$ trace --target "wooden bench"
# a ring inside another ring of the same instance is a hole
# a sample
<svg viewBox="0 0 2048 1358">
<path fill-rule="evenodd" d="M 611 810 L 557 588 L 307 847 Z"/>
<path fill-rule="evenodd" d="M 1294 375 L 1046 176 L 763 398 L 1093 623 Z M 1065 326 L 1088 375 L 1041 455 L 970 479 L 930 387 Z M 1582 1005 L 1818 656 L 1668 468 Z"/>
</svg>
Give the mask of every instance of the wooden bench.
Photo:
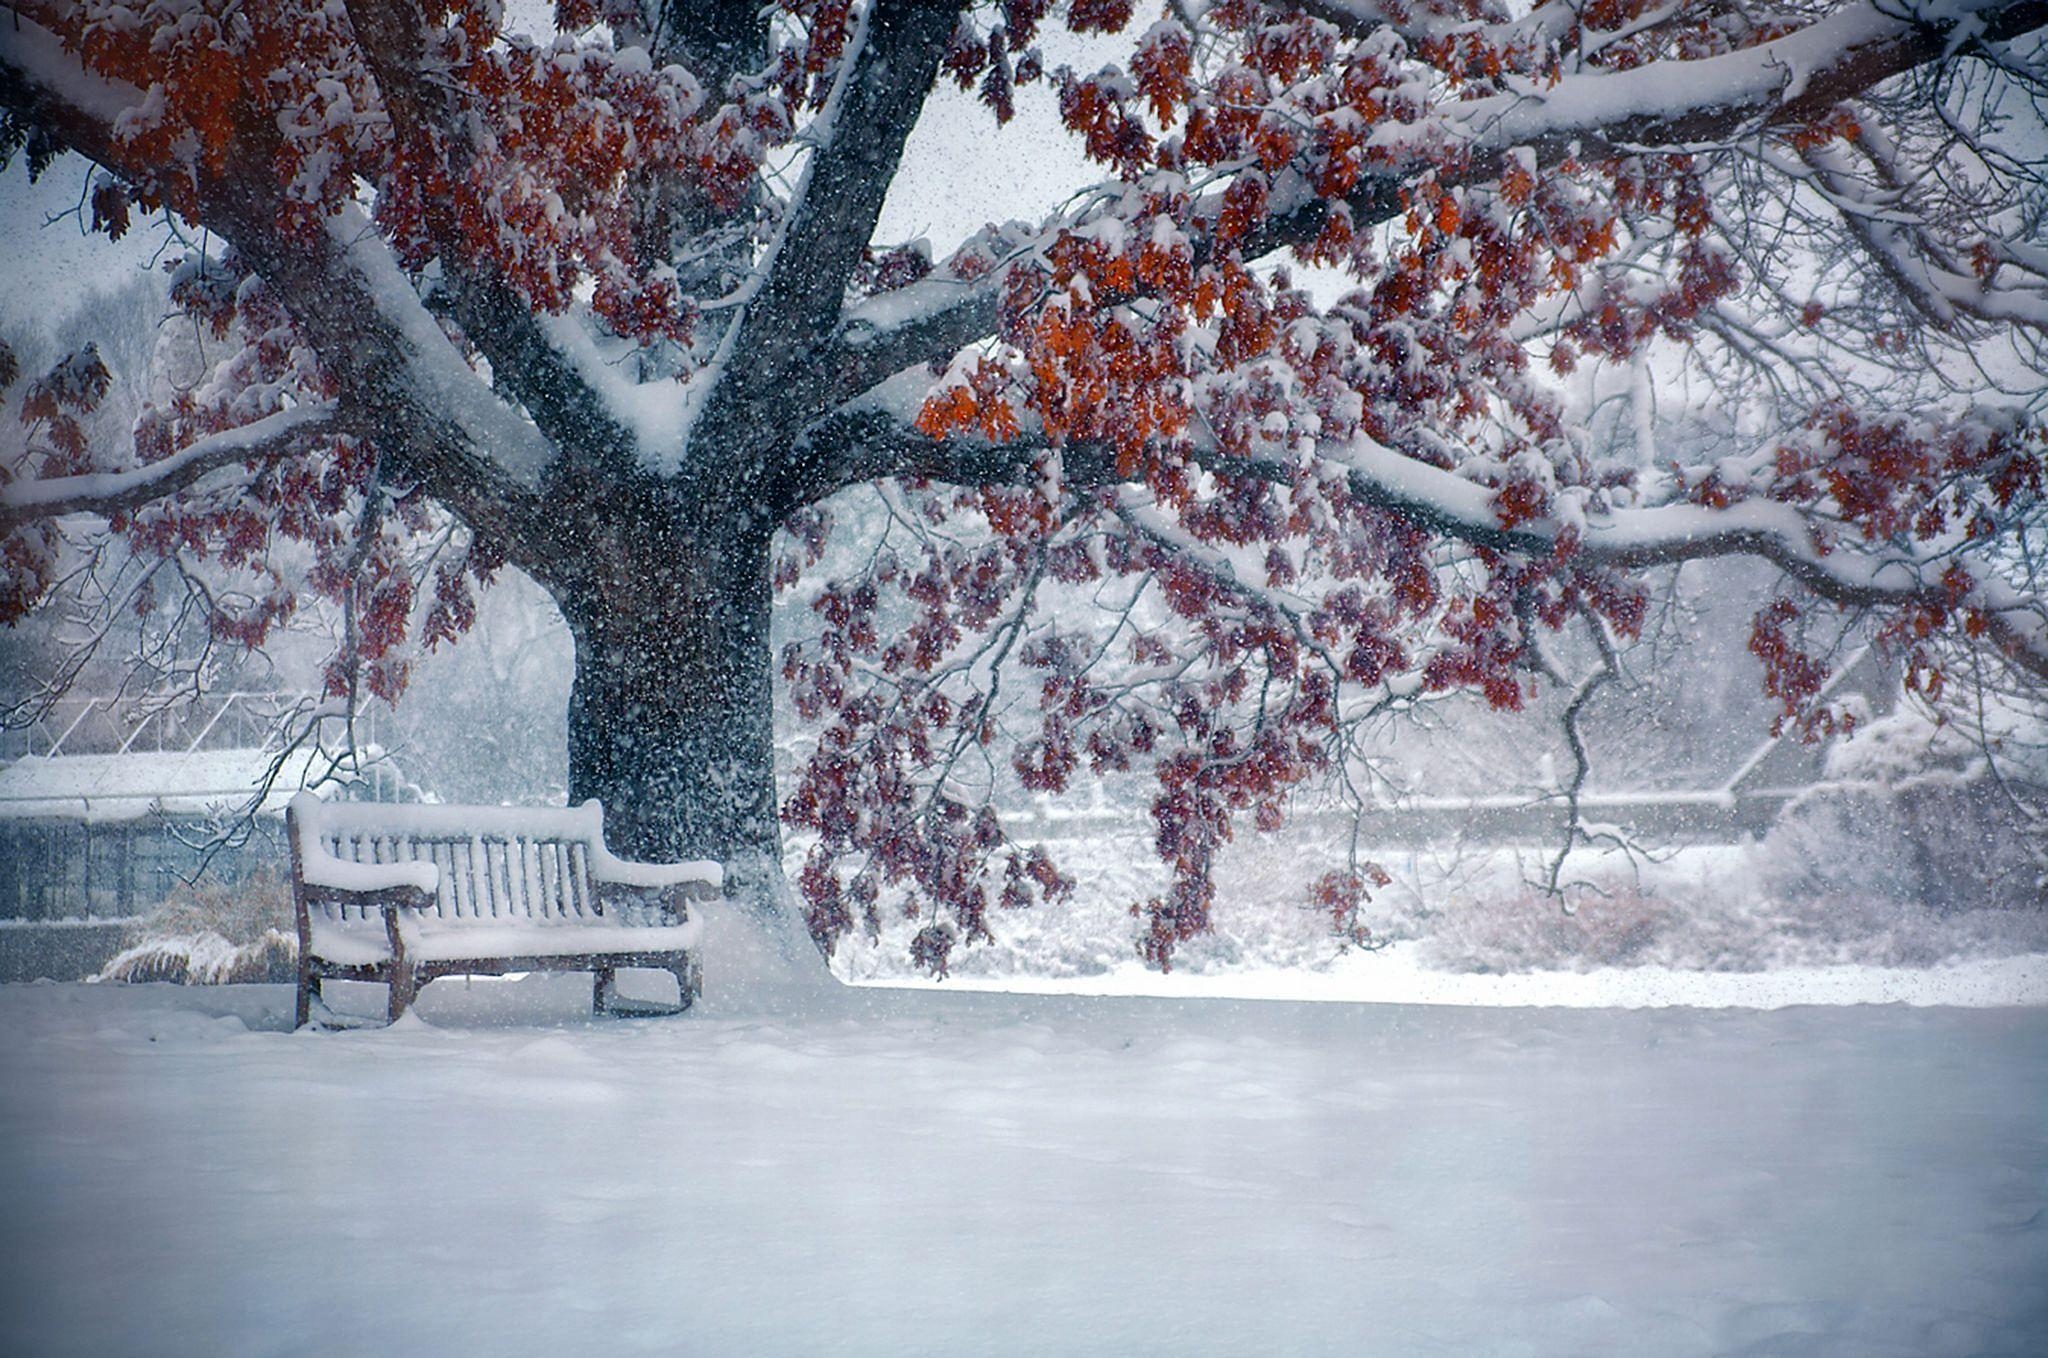
<svg viewBox="0 0 2048 1358">
<path fill-rule="evenodd" d="M 591 971 L 595 1013 L 675 1013 L 687 1008 L 702 990 L 696 953 L 702 922 L 688 904 L 718 898 L 722 869 L 708 862 L 654 865 L 616 859 L 604 845 L 600 803 L 565 809 L 330 803 L 302 792 L 287 807 L 299 952 L 296 1026 L 305 1026 L 325 978 L 379 982 L 389 986 L 389 1018 L 396 1022 L 426 983 L 442 976 L 537 971 Z M 635 967 L 667 970 L 677 978 L 680 1002 L 673 1008 L 630 1004 L 615 997 L 616 970 Z"/>
</svg>

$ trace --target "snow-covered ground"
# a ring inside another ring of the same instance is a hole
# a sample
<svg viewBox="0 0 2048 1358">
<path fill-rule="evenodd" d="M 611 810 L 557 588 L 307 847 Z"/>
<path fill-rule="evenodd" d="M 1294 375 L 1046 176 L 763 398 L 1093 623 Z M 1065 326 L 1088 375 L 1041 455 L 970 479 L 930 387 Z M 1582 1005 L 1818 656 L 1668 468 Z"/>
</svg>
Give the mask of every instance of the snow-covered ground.
<svg viewBox="0 0 2048 1358">
<path fill-rule="evenodd" d="M 591 1021 L 581 978 L 435 984 L 399 1030 L 290 1035 L 284 987 L 0 986 L 1 1352 L 51 1354 L 1115 1353 L 2036 1355 L 2048 1349 L 2048 1042 L 2041 959 L 1948 968 L 1911 1000 L 2033 1001 L 2012 1007 L 1817 1006 L 1771 1009 L 1502 1007 L 1543 999 L 1528 978 L 1434 977 L 1460 990 L 1423 992 L 1419 969 L 1378 956 L 1406 1003 L 1360 1004 L 865 987 L 736 995 L 716 982 L 700 1012 L 683 1020 Z M 1547 977 L 1595 1002 L 1618 972 Z M 1648 999 L 1686 998 L 1682 977 Z"/>
<path fill-rule="evenodd" d="M 1406 941 L 1378 951 L 1350 951 L 1307 970 L 1250 968 L 1162 974 L 1130 959 L 1100 973 L 1061 977 L 964 975 L 936 984 L 955 989 L 1036 994 L 1432 1005 L 1610 1008 L 1774 1009 L 1810 1005 L 1888 1005 L 1996 1007 L 2048 1005 L 2048 953 L 1951 961 L 1926 968 L 1893 968 L 1862 965 L 1793 966 L 1764 971 L 1707 971 L 1646 965 L 1575 971 L 1534 971 L 1503 974 L 1450 973 L 1433 969 L 1427 944 Z"/>
</svg>

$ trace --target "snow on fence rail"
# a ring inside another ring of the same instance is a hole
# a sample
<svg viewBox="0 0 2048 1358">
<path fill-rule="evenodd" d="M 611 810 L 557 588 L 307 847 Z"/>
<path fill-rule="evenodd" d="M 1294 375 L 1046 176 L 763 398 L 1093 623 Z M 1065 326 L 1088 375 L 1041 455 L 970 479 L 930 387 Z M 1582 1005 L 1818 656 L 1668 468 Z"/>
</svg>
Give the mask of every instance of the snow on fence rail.
<svg viewBox="0 0 2048 1358">
<path fill-rule="evenodd" d="M 1287 831 L 1320 840 L 1357 838 L 1363 846 L 1407 847 L 1454 841 L 1506 845 L 1522 843 L 1554 844 L 1562 835 L 1567 806 L 1560 796 L 1493 795 L 1468 797 L 1418 797 L 1357 811 L 1346 808 L 1316 808 L 1296 812 L 1287 822 Z M 1724 789 L 1584 794 L 1578 802 L 1581 823 L 1615 826 L 1644 841 L 1677 844 L 1733 843 L 1762 836 L 1799 788 L 1776 788 L 1747 791 Z M 1054 806 L 1009 816 L 1009 831 L 1019 839 L 1065 842 L 1150 831 L 1150 821 L 1141 808 L 1063 808 Z"/>
</svg>

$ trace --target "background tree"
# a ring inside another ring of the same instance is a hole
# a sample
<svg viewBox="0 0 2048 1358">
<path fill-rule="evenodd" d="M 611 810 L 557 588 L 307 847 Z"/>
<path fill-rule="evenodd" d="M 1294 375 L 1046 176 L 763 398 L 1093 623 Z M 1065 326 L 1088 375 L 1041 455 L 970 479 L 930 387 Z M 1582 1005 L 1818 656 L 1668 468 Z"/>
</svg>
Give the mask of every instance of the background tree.
<svg viewBox="0 0 2048 1358">
<path fill-rule="evenodd" d="M 62 571 L 57 515 L 97 511 L 136 561 L 196 584 L 211 639 L 254 648 L 315 596 L 345 619 L 325 681 L 336 700 L 399 695 L 413 651 L 465 631 L 478 587 L 510 561 L 555 598 L 575 640 L 569 794 L 604 798 L 616 846 L 641 857 L 712 856 L 770 904 L 781 872 L 771 708 L 776 670 L 823 735 L 780 809 L 818 839 L 800 882 L 810 932 L 826 944 L 897 897 L 929 918 L 915 949 L 934 968 L 995 909 L 1066 890 L 1045 854 L 1008 842 L 996 806 L 1006 791 L 1060 792 L 1080 770 L 1145 779 L 1171 889 L 1140 909 L 1140 951 L 1159 964 L 1208 922 L 1212 860 L 1242 816 L 1270 826 L 1303 779 L 1345 773 L 1360 721 L 1433 692 L 1469 688 L 1512 710 L 1556 667 L 1544 633 L 1581 628 L 1603 656 L 1644 626 L 1647 570 L 1715 555 L 1753 555 L 1783 574 L 1751 637 L 1786 721 L 1827 726 L 1801 625 L 1817 606 L 1871 611 L 1922 687 L 1945 681 L 1936 639 L 1961 638 L 2036 683 L 2048 675 L 2048 619 L 2041 604 L 2043 327 L 2048 327 L 2040 62 L 2048 5 L 2026 1 L 1539 4 L 1524 15 L 1482 0 L 1133 3 L 563 0 L 552 42 L 507 33 L 496 3 L 17 2 L 0 32 L 4 139 L 38 166 L 69 150 L 103 166 L 90 213 L 111 236 L 160 211 L 184 249 L 173 297 L 228 347 L 203 380 L 143 414 L 127 456 L 76 433 L 106 377 L 90 354 L 14 388 L 21 413 L 47 430 L 6 474 L 5 619 L 37 607 Z M 989 227 L 946 258 L 872 239 L 911 131 L 939 79 L 975 89 L 998 122 L 1041 83 L 1105 179 L 1033 223 Z M 1712 390 L 1732 443 L 1711 463 L 1677 461 L 1654 444 L 1654 394 Z M 1634 438 L 1602 438 L 1564 377 L 1583 366 L 1634 374 Z M 831 555 L 833 511 L 864 486 L 886 526 L 857 561 Z M 1122 38 L 1117 67 L 1047 69 L 1047 27 Z M 798 586 L 824 623 L 818 640 L 770 655 L 775 586 Z M 1364 864 L 1318 888 L 1340 926 L 1371 884 Z M 139 565 L 131 608 L 168 576 Z"/>
</svg>

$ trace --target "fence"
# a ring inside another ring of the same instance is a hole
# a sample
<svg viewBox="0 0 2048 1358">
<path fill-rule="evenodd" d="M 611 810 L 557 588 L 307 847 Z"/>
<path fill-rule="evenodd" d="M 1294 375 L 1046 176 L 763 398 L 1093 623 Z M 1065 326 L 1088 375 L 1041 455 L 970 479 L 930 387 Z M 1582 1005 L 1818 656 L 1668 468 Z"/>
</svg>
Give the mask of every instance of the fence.
<svg viewBox="0 0 2048 1358">
<path fill-rule="evenodd" d="M 272 738 L 282 718 L 293 711 L 309 709 L 316 701 L 311 695 L 288 692 L 240 690 L 142 705 L 114 696 L 58 698 L 39 710 L 25 724 L 0 730 L 0 765 L 25 756 L 193 751 L 211 749 L 263 747 Z M 377 744 L 378 715 L 374 706 L 360 713 L 356 725 L 356 742 L 365 746 Z"/>
</svg>

